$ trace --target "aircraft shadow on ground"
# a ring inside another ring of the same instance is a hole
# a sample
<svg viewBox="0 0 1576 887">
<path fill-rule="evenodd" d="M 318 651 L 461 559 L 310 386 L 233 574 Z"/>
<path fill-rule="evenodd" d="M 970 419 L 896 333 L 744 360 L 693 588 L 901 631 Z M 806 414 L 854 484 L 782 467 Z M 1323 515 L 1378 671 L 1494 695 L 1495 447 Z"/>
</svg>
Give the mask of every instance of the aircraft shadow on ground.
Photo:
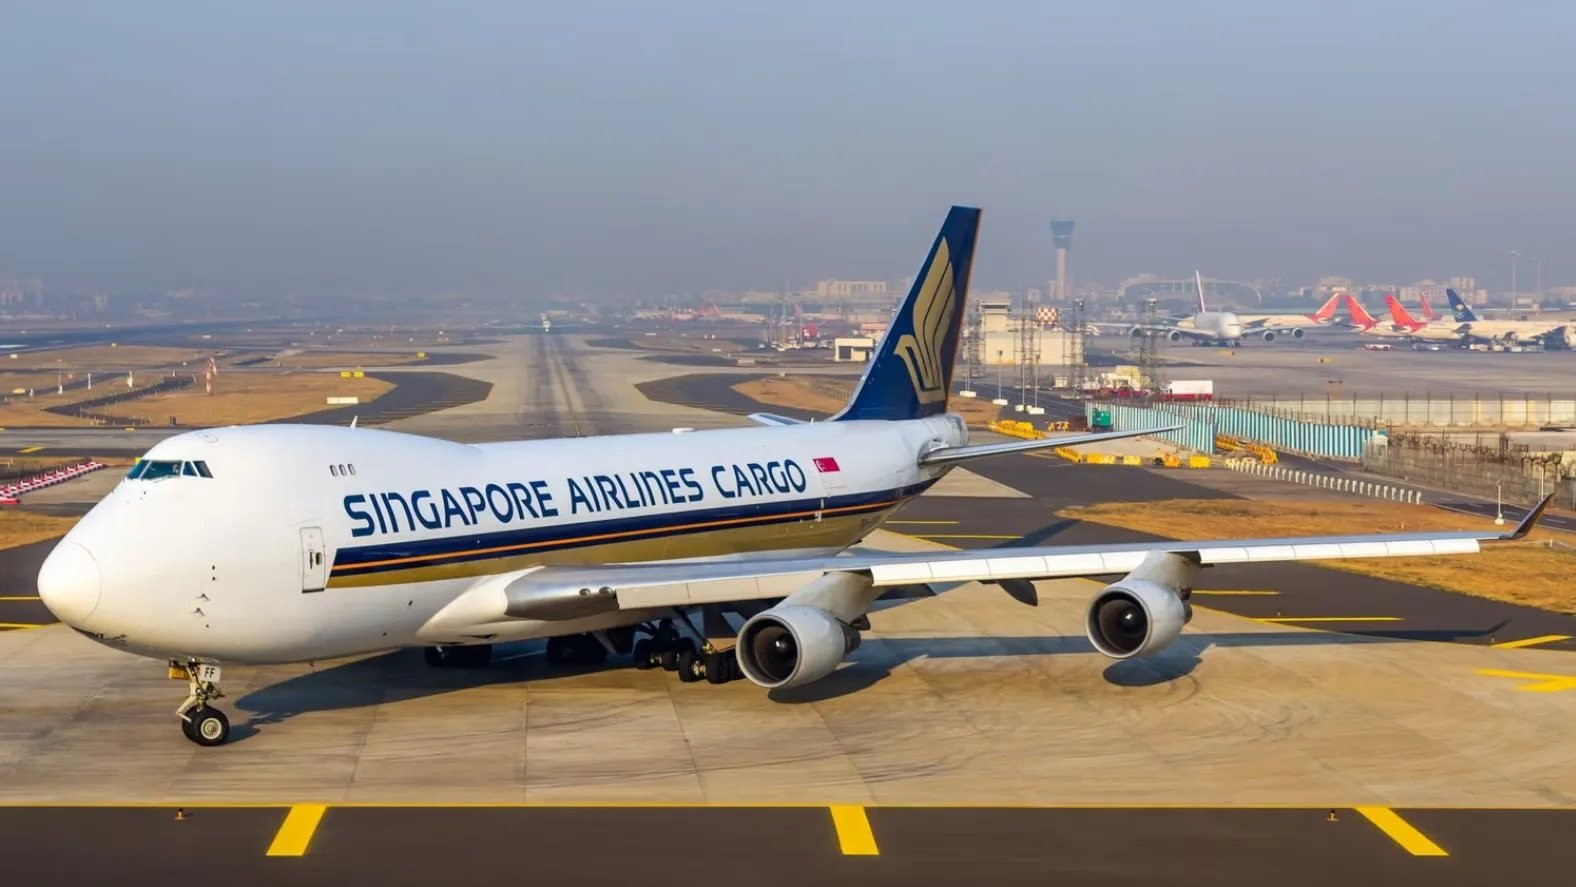
<svg viewBox="0 0 1576 887">
<path fill-rule="evenodd" d="M 545 686 L 586 674 L 630 667 L 622 658 L 592 667 L 548 666 L 541 641 L 498 646 L 494 663 L 478 668 L 434 668 L 426 666 L 420 651 L 412 649 L 378 654 L 309 672 L 251 691 L 238 699 L 237 708 L 250 716 L 232 730 L 232 741 L 240 741 L 301 714 L 366 707 L 487 686 L 528 682 Z M 1095 651 L 1083 636 L 1051 635 L 999 637 L 885 637 L 870 641 L 852 656 L 852 661 L 825 679 L 803 687 L 766 693 L 774 703 L 805 704 L 847 696 L 877 684 L 903 664 L 917 660 L 1087 655 Z M 1391 643 L 1400 639 L 1321 632 L 1239 632 L 1184 635 L 1167 650 L 1148 658 L 1110 662 L 1101 673 L 1106 683 L 1124 687 L 1154 686 L 1184 678 L 1194 671 L 1209 648 L 1260 648 Z M 1478 634 L 1475 629 L 1458 635 Z"/>
</svg>

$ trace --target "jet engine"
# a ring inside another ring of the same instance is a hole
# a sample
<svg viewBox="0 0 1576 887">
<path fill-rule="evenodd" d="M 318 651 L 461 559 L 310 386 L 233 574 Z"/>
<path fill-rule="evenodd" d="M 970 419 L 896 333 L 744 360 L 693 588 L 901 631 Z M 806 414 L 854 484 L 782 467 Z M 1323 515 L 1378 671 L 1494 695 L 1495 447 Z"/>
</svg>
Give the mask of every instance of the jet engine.
<svg viewBox="0 0 1576 887">
<path fill-rule="evenodd" d="M 1299 327 L 1294 327 L 1289 330 L 1289 334 L 1294 339 L 1302 339 L 1305 335 L 1305 331 Z"/>
<path fill-rule="evenodd" d="M 751 682 L 768 689 L 798 686 L 818 680 L 830 674 L 847 655 L 858 647 L 861 639 L 859 632 L 827 611 L 808 606 L 784 604 L 764 611 L 749 619 L 740 630 L 737 642 L 737 656 L 742 671 Z"/>
<path fill-rule="evenodd" d="M 1262 339 L 1267 343 L 1273 342 L 1278 337 L 1275 331 L 1266 329 L 1262 333 Z"/>
<path fill-rule="evenodd" d="M 1170 342 L 1175 343 L 1180 342 L 1184 334 L 1177 330 L 1173 330 L 1168 333 L 1167 337 Z"/>
<path fill-rule="evenodd" d="M 1151 580 L 1127 578 L 1104 589 L 1090 604 L 1086 619 L 1087 636 L 1096 649 L 1106 656 L 1122 659 L 1158 652 L 1171 644 L 1191 617 L 1191 608 L 1174 588 Z"/>
</svg>

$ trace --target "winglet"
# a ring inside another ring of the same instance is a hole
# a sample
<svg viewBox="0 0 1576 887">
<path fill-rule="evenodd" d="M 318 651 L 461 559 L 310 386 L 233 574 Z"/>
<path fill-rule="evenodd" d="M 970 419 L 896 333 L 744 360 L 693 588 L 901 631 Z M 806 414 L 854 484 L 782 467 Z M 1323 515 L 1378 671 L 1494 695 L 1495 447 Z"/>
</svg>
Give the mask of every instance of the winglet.
<svg viewBox="0 0 1576 887">
<path fill-rule="evenodd" d="M 1532 531 L 1554 498 L 1554 494 L 1550 494 L 1529 511 L 1510 534 L 1502 536 L 1502 540 L 1511 541 L 1523 539 Z"/>
</svg>

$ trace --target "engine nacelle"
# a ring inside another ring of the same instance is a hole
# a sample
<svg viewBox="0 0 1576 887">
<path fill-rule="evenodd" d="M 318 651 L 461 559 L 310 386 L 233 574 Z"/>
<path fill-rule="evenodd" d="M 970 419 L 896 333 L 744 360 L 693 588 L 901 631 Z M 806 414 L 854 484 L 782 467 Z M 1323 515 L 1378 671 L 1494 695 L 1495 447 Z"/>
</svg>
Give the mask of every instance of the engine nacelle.
<svg viewBox="0 0 1576 887">
<path fill-rule="evenodd" d="M 1150 580 L 1127 578 L 1104 589 L 1090 604 L 1086 619 L 1086 633 L 1093 646 L 1105 655 L 1119 660 L 1157 652 L 1172 644 L 1191 617 L 1191 609 L 1174 588 Z"/>
<path fill-rule="evenodd" d="M 1146 332 L 1144 327 L 1137 326 L 1133 326 L 1128 329 L 1128 336 L 1132 338 L 1137 338 L 1141 336 Z"/>
<path fill-rule="evenodd" d="M 814 607 L 798 605 L 779 605 L 758 614 L 747 621 L 741 629 L 737 641 L 737 657 L 744 675 L 752 682 L 766 689 L 793 687 L 813 682 L 829 675 L 847 655 L 858 647 L 861 639 L 859 632 L 826 611 Z"/>
<path fill-rule="evenodd" d="M 1289 330 L 1289 334 L 1294 339 L 1302 340 L 1305 336 L 1305 330 L 1299 327 L 1295 327 Z"/>
<path fill-rule="evenodd" d="M 1273 342 L 1277 337 L 1276 331 L 1270 330 L 1264 330 L 1262 333 L 1262 339 L 1267 343 Z"/>
<path fill-rule="evenodd" d="M 1171 330 L 1167 335 L 1168 340 L 1173 343 L 1176 343 L 1181 341 L 1184 335 L 1182 332 L 1175 330 Z"/>
</svg>

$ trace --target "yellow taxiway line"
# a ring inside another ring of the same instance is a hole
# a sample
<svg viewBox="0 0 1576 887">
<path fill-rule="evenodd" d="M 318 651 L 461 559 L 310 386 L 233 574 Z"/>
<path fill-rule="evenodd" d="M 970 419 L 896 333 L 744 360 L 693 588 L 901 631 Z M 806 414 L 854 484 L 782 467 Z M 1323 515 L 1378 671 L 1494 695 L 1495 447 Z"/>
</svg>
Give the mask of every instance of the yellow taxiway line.
<svg viewBox="0 0 1576 887">
<path fill-rule="evenodd" d="M 327 808 L 322 804 L 297 804 L 290 808 L 266 854 L 271 857 L 299 857 L 305 854 L 312 838 Z"/>
<path fill-rule="evenodd" d="M 1260 617 L 1256 621 L 1272 623 L 1308 623 L 1312 622 L 1325 623 L 1360 622 L 1392 622 L 1403 621 L 1402 617 L 1386 616 L 1355 616 L 1351 617 Z"/>
<path fill-rule="evenodd" d="M 950 526 L 957 525 L 960 521 L 950 520 L 890 520 L 885 522 L 881 526 L 896 525 L 943 525 Z"/>
<path fill-rule="evenodd" d="M 41 599 L 39 596 L 35 595 L 30 596 L 24 595 L 19 596 L 0 596 L 0 602 L 11 601 L 11 602 L 20 601 L 37 601 Z"/>
<path fill-rule="evenodd" d="M 879 855 L 879 850 L 872 832 L 864 807 L 857 805 L 833 805 L 829 808 L 837 834 L 842 855 L 869 856 Z"/>
<path fill-rule="evenodd" d="M 1526 647 L 1569 640 L 1571 636 L 1552 634 L 1519 640 L 1496 643 L 1489 646 L 1500 649 L 1510 649 Z"/>
<path fill-rule="evenodd" d="M 1200 595 L 1217 596 L 1277 596 L 1281 592 L 1274 590 L 1200 590 L 1196 589 L 1191 593 L 1196 596 Z"/>
<path fill-rule="evenodd" d="M 48 624 L 24 623 L 0 622 L 0 629 L 9 630 L 25 630 L 44 628 Z"/>
<path fill-rule="evenodd" d="M 1484 676 L 1510 678 L 1534 682 L 1521 685 L 1516 689 L 1531 692 L 1555 692 L 1576 689 L 1576 676 L 1527 672 L 1495 669 L 1478 669 L 1477 674 Z"/>
<path fill-rule="evenodd" d="M 915 538 L 931 540 L 940 539 L 969 539 L 992 540 L 1009 540 L 1022 539 L 1021 535 L 1010 534 L 906 534 Z"/>
<path fill-rule="evenodd" d="M 1414 856 L 1428 856 L 1439 857 L 1448 856 L 1447 852 L 1388 807 L 1376 806 L 1362 806 L 1355 809 L 1394 841 Z"/>
<path fill-rule="evenodd" d="M 27 454 L 37 452 L 44 449 L 44 446 L 32 446 L 20 449 L 16 452 L 20 454 Z"/>
</svg>

